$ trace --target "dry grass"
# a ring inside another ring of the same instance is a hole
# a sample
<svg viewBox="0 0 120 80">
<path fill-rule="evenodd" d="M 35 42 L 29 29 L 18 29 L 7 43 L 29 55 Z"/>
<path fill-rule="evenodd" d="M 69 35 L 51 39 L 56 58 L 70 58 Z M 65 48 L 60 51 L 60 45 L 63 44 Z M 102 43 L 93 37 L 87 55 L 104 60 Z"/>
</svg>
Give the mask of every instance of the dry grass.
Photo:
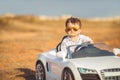
<svg viewBox="0 0 120 80">
<path fill-rule="evenodd" d="M 13 17 L 0 17 L 0 80 L 34 80 L 35 78 L 34 73 L 35 75 L 35 62 L 38 54 L 49 50 L 53 48 L 58 44 L 61 39 L 65 34 L 64 30 L 64 26 L 65 20 L 48 20 L 44 21 L 40 20 L 36 17 L 30 16 L 17 16 Z M 120 21 L 99 21 L 99 22 L 84 20 L 82 18 L 82 33 L 91 37 L 94 41 L 95 42 L 102 42 L 106 43 L 112 47 L 112 48 L 116 47 L 120 48 L 120 35 L 119 37 L 120 31 Z"/>
</svg>

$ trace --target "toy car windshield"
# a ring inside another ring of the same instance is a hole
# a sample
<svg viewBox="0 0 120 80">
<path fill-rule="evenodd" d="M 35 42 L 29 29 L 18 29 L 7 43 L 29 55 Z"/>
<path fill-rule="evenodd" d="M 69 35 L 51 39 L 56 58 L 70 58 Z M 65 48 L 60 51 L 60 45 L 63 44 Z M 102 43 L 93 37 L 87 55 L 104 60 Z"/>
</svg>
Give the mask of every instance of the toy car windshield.
<svg viewBox="0 0 120 80">
<path fill-rule="evenodd" d="M 73 45 L 68 47 L 68 58 L 78 58 L 89 57 L 93 57 L 106 56 L 114 56 L 114 54 L 107 45 L 102 43 L 93 44 L 87 43 L 83 43 L 85 44 L 77 45 Z"/>
</svg>

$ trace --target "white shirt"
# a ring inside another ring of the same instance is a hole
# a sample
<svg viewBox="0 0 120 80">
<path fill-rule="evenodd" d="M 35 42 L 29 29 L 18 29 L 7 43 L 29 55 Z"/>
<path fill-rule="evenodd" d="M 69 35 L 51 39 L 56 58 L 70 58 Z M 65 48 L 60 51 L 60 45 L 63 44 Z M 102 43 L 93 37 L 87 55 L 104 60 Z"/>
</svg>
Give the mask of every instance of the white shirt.
<svg viewBox="0 0 120 80">
<path fill-rule="evenodd" d="M 63 51 L 67 53 L 67 49 L 66 48 L 71 45 L 77 45 L 81 44 L 85 42 L 92 42 L 92 39 L 87 36 L 80 34 L 79 35 L 77 41 L 73 41 L 68 35 L 66 38 L 64 38 L 61 44 L 61 51 Z"/>
</svg>

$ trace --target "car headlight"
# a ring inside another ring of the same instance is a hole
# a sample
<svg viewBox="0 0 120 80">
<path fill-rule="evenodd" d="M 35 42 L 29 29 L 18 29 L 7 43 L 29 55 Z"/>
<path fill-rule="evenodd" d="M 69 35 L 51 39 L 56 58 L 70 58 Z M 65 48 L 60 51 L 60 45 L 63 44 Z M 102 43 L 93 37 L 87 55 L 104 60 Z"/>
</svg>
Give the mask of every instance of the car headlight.
<svg viewBox="0 0 120 80">
<path fill-rule="evenodd" d="M 97 74 L 97 71 L 93 69 L 80 68 L 78 68 L 78 71 L 82 74 Z"/>
</svg>

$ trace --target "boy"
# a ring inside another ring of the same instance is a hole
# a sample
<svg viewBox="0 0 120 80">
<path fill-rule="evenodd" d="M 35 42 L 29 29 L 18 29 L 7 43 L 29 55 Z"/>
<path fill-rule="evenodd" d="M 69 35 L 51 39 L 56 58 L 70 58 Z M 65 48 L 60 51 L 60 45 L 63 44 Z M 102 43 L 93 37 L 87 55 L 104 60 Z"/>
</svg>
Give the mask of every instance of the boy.
<svg viewBox="0 0 120 80">
<path fill-rule="evenodd" d="M 62 40 L 60 44 L 58 44 L 57 49 L 57 51 L 63 51 L 67 53 L 67 49 L 66 48 L 71 45 L 81 44 L 85 42 L 88 42 L 93 43 L 92 39 L 87 36 L 80 34 L 81 32 L 81 21 L 77 18 L 71 17 L 67 19 L 65 25 L 66 27 L 65 32 L 67 33 L 67 37 L 66 35 Z"/>
</svg>

